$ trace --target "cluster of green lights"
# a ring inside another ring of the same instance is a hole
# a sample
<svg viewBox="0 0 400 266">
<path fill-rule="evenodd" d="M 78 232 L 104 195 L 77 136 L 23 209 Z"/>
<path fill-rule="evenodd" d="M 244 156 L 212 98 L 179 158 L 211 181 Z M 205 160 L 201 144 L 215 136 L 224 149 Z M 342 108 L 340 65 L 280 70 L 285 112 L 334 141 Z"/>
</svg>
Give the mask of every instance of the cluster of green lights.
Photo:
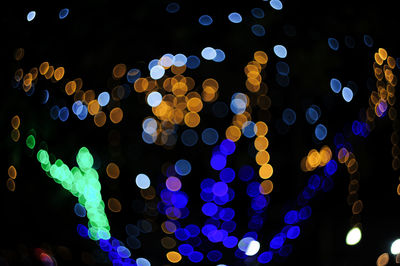
<svg viewBox="0 0 400 266">
<path fill-rule="evenodd" d="M 105 205 L 101 196 L 101 186 L 98 174 L 96 170 L 92 168 L 93 164 L 93 158 L 89 151 L 86 147 L 82 147 L 77 154 L 76 159 L 78 166 L 71 169 L 58 158 L 53 165 L 50 161 L 48 152 L 42 149 L 38 151 L 37 158 L 40 163 L 43 170 L 56 182 L 62 185 L 67 190 L 71 192 L 74 196 L 78 197 L 79 203 L 85 207 L 87 212 L 89 233 L 89 237 L 93 240 L 108 239 L 111 237 L 109 230 L 110 228 L 107 217 L 105 213 Z M 34 144 L 34 138 L 32 136 Z"/>
</svg>

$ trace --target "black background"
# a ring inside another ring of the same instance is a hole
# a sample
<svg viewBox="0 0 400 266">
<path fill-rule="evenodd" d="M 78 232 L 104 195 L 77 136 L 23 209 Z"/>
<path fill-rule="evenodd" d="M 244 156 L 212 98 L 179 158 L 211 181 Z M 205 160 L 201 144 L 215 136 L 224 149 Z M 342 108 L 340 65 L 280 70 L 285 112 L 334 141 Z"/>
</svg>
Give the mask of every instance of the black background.
<svg viewBox="0 0 400 266">
<path fill-rule="evenodd" d="M 227 103 L 234 92 L 245 92 L 243 67 L 252 59 L 253 51 L 264 50 L 269 56 L 265 79 L 272 101 L 268 150 L 274 170 L 273 181 L 275 186 L 264 227 L 259 238 L 263 247 L 281 227 L 283 210 L 293 202 L 306 183 L 309 174 L 302 173 L 299 167 L 300 160 L 312 148 L 320 148 L 322 143 L 314 143 L 312 136 L 314 128 L 305 121 L 304 111 L 311 104 L 317 104 L 322 110 L 321 122 L 328 127 L 328 137 L 322 142 L 333 148 L 333 138 L 336 132 L 346 132 L 352 121 L 359 118 L 360 108 L 367 108 L 370 91 L 367 86 L 367 78 L 375 80 L 372 67 L 373 55 L 381 46 L 395 59 L 399 54 L 398 22 L 394 0 L 360 4 L 336 1 L 316 3 L 300 1 L 285 1 L 283 11 L 274 11 L 267 2 L 249 1 L 239 3 L 210 1 L 180 2 L 181 10 L 175 14 L 166 13 L 166 1 L 136 1 L 130 6 L 110 7 L 101 1 L 89 8 L 70 8 L 70 13 L 65 20 L 58 20 L 59 8 L 22 8 L 5 10 L 1 15 L 3 52 L 1 123 L 3 159 L 1 163 L 2 175 L 1 196 L 0 259 L 12 265 L 40 264 L 33 254 L 34 248 L 42 247 L 55 257 L 59 265 L 82 265 L 82 252 L 90 253 L 96 264 L 101 264 L 96 243 L 78 236 L 75 229 L 78 223 L 87 224 L 86 218 L 79 218 L 72 212 L 77 199 L 46 176 L 24 144 L 24 138 L 31 127 L 36 130 L 39 139 L 47 142 L 49 150 L 68 165 L 74 165 L 74 158 L 79 148 L 86 145 L 93 154 L 99 169 L 103 200 L 117 196 L 121 201 L 124 210 L 117 214 L 106 211 L 110 223 L 112 235 L 125 242 L 125 225 L 143 217 L 130 209 L 132 200 L 141 198 L 133 180 L 139 172 L 148 173 L 153 183 L 162 182 L 161 165 L 186 157 L 192 164 L 192 173 L 183 180 L 183 188 L 189 195 L 190 222 L 196 222 L 200 216 L 199 185 L 201 178 L 216 176 L 208 165 L 212 148 L 200 143 L 194 148 L 187 148 L 179 141 L 173 149 L 144 144 L 141 138 L 141 121 L 152 112 L 144 102 L 144 95 L 133 92 L 120 104 L 124 111 L 124 119 L 119 125 L 113 125 L 108 121 L 105 127 L 97 128 L 89 118 L 82 122 L 72 115 L 67 122 L 53 121 L 49 115 L 49 108 L 54 104 L 71 106 L 72 100 L 63 93 L 61 86 L 41 79 L 35 89 L 48 89 L 52 96 L 47 105 L 41 105 L 35 95 L 28 97 L 20 90 L 12 88 L 11 81 L 16 69 L 20 66 L 26 71 L 44 61 L 66 68 L 66 77 L 83 79 L 84 89 L 93 89 L 98 93 L 113 86 L 111 74 L 114 65 L 124 63 L 130 68 L 139 68 L 147 76 L 147 62 L 166 53 L 199 54 L 205 46 L 223 49 L 227 59 L 221 63 L 202 61 L 199 69 L 188 72 L 200 85 L 202 80 L 213 76 L 220 84 L 220 99 Z M 302 232 L 299 238 L 293 241 L 293 253 L 285 260 L 271 262 L 280 265 L 374 265 L 379 255 L 390 250 L 391 243 L 400 236 L 398 208 L 400 202 L 396 192 L 399 174 L 391 169 L 391 121 L 386 117 L 377 121 L 375 130 L 366 139 L 353 136 L 349 138 L 358 161 L 361 178 L 360 198 L 365 203 L 362 215 L 363 237 L 360 243 L 353 247 L 345 246 L 345 236 L 350 227 L 351 209 L 346 202 L 349 175 L 342 165 L 334 177 L 335 184 L 332 191 L 318 194 L 311 202 L 313 213 L 310 219 L 301 225 Z M 158 225 L 166 218 L 159 215 L 154 232 L 141 236 L 142 248 L 131 252 L 134 258 L 144 256 L 155 265 L 166 265 L 165 252 L 159 241 L 163 234 Z M 271 49 L 277 44 L 284 44 L 288 50 L 288 57 L 283 60 L 291 66 L 290 85 L 284 89 L 275 82 L 275 64 L 278 60 Z M 250 206 L 240 181 L 235 181 L 236 196 L 233 205 L 237 210 L 238 234 L 246 232 L 246 210 Z M 333 76 L 342 81 L 354 81 L 359 87 L 351 103 L 345 103 L 340 95 L 333 94 L 329 87 L 329 81 Z M 231 113 L 224 119 L 214 118 L 206 104 L 198 131 L 207 127 L 215 127 L 221 136 L 231 121 Z M 254 164 L 254 159 L 247 152 L 251 140 L 242 138 L 229 164 L 236 169 L 244 164 Z M 297 111 L 297 122 L 283 135 L 275 126 L 286 106 Z M 16 113 L 21 117 L 21 140 L 15 144 L 10 137 L 10 120 Z M 16 192 L 9 192 L 5 185 L 7 167 L 12 164 L 17 167 Z M 122 172 L 119 180 L 111 180 L 105 176 L 105 167 L 109 161 L 117 161 Z M 265 37 L 255 37 L 249 28 L 256 23 L 264 25 L 266 33 Z M 208 14 L 214 18 L 214 23 L 208 27 L 201 26 L 197 20 L 201 14 Z M 243 23 L 231 24 L 226 16 L 233 11 L 242 13 Z M 110 132 L 120 133 L 120 147 L 110 147 L 108 143 Z M 261 20 L 254 19 L 249 12 L 254 6 L 265 10 L 265 18 Z M 339 51 L 330 50 L 326 41 L 329 37 L 338 38 L 340 45 Z M 224 260 L 220 261 L 233 266 L 233 250 L 224 249 Z M 25 48 L 25 57 L 18 64 L 14 59 L 15 48 Z M 375 41 L 371 49 L 363 44 L 363 34 L 370 34 Z M 356 40 L 355 49 L 346 47 L 343 40 L 347 34 Z M 284 29 L 289 24 L 296 29 L 296 36 L 285 36 Z M 31 10 L 37 10 L 36 18 L 31 22 L 26 22 L 26 14 Z M 61 256 L 57 250 L 60 245 L 70 249 L 70 256 Z M 191 262 L 185 258 L 180 264 L 187 265 Z M 264 118 L 254 115 L 254 120 Z"/>
</svg>

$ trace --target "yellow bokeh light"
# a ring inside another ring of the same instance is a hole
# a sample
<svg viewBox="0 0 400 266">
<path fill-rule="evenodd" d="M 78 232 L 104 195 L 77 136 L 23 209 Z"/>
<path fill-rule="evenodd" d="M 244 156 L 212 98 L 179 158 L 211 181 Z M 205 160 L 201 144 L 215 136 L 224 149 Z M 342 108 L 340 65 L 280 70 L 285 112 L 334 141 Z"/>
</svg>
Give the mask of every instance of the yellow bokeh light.
<svg viewBox="0 0 400 266">
<path fill-rule="evenodd" d="M 225 134 L 227 139 L 229 139 L 235 142 L 239 140 L 241 136 L 241 131 L 238 126 L 230 125 L 226 130 Z"/>
<path fill-rule="evenodd" d="M 50 66 L 48 62 L 44 62 L 40 64 L 39 68 L 39 72 L 41 75 L 45 75 L 49 69 L 49 65 Z"/>
<path fill-rule="evenodd" d="M 378 50 L 378 54 L 379 56 L 382 60 L 386 60 L 388 55 L 386 50 L 383 48 L 379 48 Z"/>
<path fill-rule="evenodd" d="M 117 107 L 116 107 L 112 109 L 109 115 L 110 117 L 110 119 L 112 123 L 116 124 L 120 122 L 121 122 L 121 121 L 123 117 L 123 112 L 121 108 Z"/>
<path fill-rule="evenodd" d="M 202 110 L 203 106 L 203 104 L 200 98 L 194 97 L 187 101 L 187 109 L 190 111 L 196 112 L 200 112 Z"/>
<path fill-rule="evenodd" d="M 259 165 L 263 165 L 269 162 L 270 158 L 270 156 L 268 152 L 264 150 L 260 150 L 262 151 L 257 152 L 256 156 L 255 160 L 256 158 L 256 163 Z"/>
<path fill-rule="evenodd" d="M 259 176 L 263 179 L 267 179 L 271 177 L 273 173 L 273 167 L 269 164 L 265 164 L 261 166 L 259 170 Z"/>
<path fill-rule="evenodd" d="M 16 116 L 12 117 L 11 121 L 11 125 L 13 129 L 18 129 L 20 125 L 20 119 L 18 115 L 14 115 Z"/>
<path fill-rule="evenodd" d="M 321 158 L 320 154 L 317 150 L 313 149 L 308 153 L 307 158 L 307 162 L 310 167 L 315 168 L 319 166 L 321 162 Z"/>
<path fill-rule="evenodd" d="M 65 71 L 64 67 L 58 67 L 54 72 L 54 79 L 57 81 L 61 80 L 63 77 L 65 73 Z"/>
<path fill-rule="evenodd" d="M 72 95 L 76 90 L 76 82 L 74 81 L 69 81 L 65 86 L 65 91 L 67 94 L 68 95 Z"/>
<path fill-rule="evenodd" d="M 113 78 L 115 79 L 119 79 L 123 77 L 125 75 L 127 68 L 125 64 L 118 64 L 114 66 L 112 73 Z"/>
<path fill-rule="evenodd" d="M 167 259 L 172 263 L 178 263 L 182 258 L 181 254 L 175 251 L 171 251 L 166 254 Z"/>
<path fill-rule="evenodd" d="M 265 136 L 268 132 L 268 127 L 266 123 L 261 121 L 258 121 L 255 125 L 257 130 L 256 131 L 256 135 L 259 136 Z"/>
<path fill-rule="evenodd" d="M 261 151 L 267 149 L 269 145 L 269 142 L 267 138 L 263 136 L 258 136 L 254 141 L 254 147 L 255 147 L 257 151 Z"/>
<path fill-rule="evenodd" d="M 103 127 L 106 122 L 107 117 L 105 113 L 103 111 L 99 111 L 94 117 L 94 122 L 97 127 Z"/>
<path fill-rule="evenodd" d="M 192 128 L 198 126 L 200 122 L 200 116 L 197 114 L 199 113 L 193 112 L 192 111 L 187 113 L 186 114 L 184 117 L 184 121 L 187 126 Z"/>
<path fill-rule="evenodd" d="M 95 115 L 99 112 L 100 108 L 100 106 L 97 100 L 95 98 L 94 100 L 90 101 L 88 105 L 88 111 L 90 115 Z"/>
<path fill-rule="evenodd" d="M 110 211 L 115 212 L 120 212 L 122 208 L 122 206 L 119 200 L 115 198 L 112 197 L 108 199 L 108 203 L 107 204 Z"/>
<path fill-rule="evenodd" d="M 268 57 L 266 53 L 262 51 L 256 51 L 254 54 L 254 60 L 261 64 L 266 64 L 268 60 Z"/>
</svg>

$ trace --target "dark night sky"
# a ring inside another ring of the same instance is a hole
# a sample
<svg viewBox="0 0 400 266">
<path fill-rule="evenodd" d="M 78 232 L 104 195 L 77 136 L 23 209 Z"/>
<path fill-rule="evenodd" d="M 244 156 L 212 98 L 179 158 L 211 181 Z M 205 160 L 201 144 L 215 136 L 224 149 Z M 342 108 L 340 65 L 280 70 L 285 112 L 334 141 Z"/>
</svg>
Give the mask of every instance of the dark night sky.
<svg viewBox="0 0 400 266">
<path fill-rule="evenodd" d="M 195 222 L 200 213 L 199 186 L 201 178 L 216 175 L 208 165 L 212 148 L 201 143 L 195 148 L 184 147 L 180 141 L 173 149 L 144 144 L 141 138 L 141 123 L 151 112 L 145 103 L 144 96 L 133 91 L 121 104 L 125 119 L 118 125 L 107 124 L 99 129 L 90 121 L 80 121 L 74 116 L 65 123 L 51 120 L 48 105 L 41 105 L 35 96 L 29 97 L 10 86 L 15 70 L 20 66 L 26 71 L 44 61 L 64 66 L 69 78 L 82 77 L 85 88 L 98 92 L 112 87 L 114 83 L 111 74 L 114 64 L 123 63 L 129 68 L 139 68 L 147 76 L 147 62 L 166 53 L 199 54 L 205 46 L 223 49 L 227 59 L 221 63 L 202 61 L 200 68 L 189 73 L 198 83 L 211 76 L 220 82 L 220 100 L 227 102 L 235 91 L 245 92 L 243 69 L 257 50 L 264 50 L 269 57 L 265 78 L 272 101 L 268 150 L 274 167 L 273 181 L 275 186 L 264 227 L 260 232 L 259 239 L 264 246 L 282 225 L 282 212 L 291 206 L 311 175 L 301 172 L 299 167 L 300 159 L 312 148 L 319 149 L 324 143 L 334 148 L 333 139 L 336 132 L 349 132 L 352 121 L 359 118 L 360 109 L 367 108 L 370 91 L 367 86 L 368 77 L 375 82 L 372 64 L 374 53 L 382 46 L 396 59 L 399 55 L 398 21 L 394 0 L 358 4 L 341 1 L 313 3 L 301 1 L 285 1 L 283 10 L 275 11 L 264 1 L 246 1 L 239 5 L 226 1 L 225 5 L 215 6 L 217 1 L 179 2 L 182 8 L 175 15 L 165 12 L 166 1 L 134 1 L 134 7 L 108 7 L 102 2 L 87 8 L 70 8 L 70 13 L 65 20 L 58 20 L 59 8 L 39 9 L 33 22 L 26 22 L 26 15 L 32 8 L 7 9 L 1 16 L 2 43 L 7 46 L 2 51 L 3 70 L 1 75 L 4 100 L 0 107 L 2 135 L 1 148 L 6 154 L 2 161 L 0 248 L 0 266 L 2 257 L 11 265 L 40 265 L 33 254 L 34 248 L 40 247 L 52 252 L 60 265 L 82 265 L 82 251 L 96 257 L 100 252 L 94 241 L 83 239 L 75 232 L 78 223 L 87 224 L 87 219 L 78 217 L 72 212 L 77 199 L 46 176 L 34 156 L 27 151 L 22 133 L 20 142 L 14 143 L 9 137 L 11 117 L 18 113 L 21 118 L 21 133 L 34 127 L 40 140 L 46 141 L 50 151 L 69 165 L 73 165 L 76 153 L 83 145 L 93 152 L 96 161 L 100 166 L 103 200 L 112 196 L 120 198 L 123 208 L 122 213 L 112 213 L 106 209 L 113 236 L 125 242 L 125 225 L 144 217 L 131 210 L 132 199 L 142 199 L 132 180 L 139 171 L 148 173 L 155 184 L 163 179 L 161 168 L 164 162 L 173 162 L 185 156 L 192 164 L 192 174 L 183 182 L 185 190 L 190 196 L 190 222 Z M 358 160 L 361 179 L 359 196 L 365 204 L 360 218 L 363 225 L 363 239 L 356 247 L 345 246 L 346 234 L 350 227 L 351 209 L 346 202 L 349 175 L 342 165 L 334 176 L 334 189 L 326 193 L 320 192 L 311 201 L 312 217 L 301 225 L 302 232 L 299 238 L 290 242 L 293 246 L 293 252 L 286 260 L 274 261 L 271 265 L 373 265 L 380 254 L 390 251 L 391 242 L 400 236 L 398 208 L 400 200 L 396 192 L 399 173 L 392 170 L 391 144 L 392 124 L 387 117 L 378 121 L 373 132 L 366 138 L 351 135 L 348 139 Z M 159 214 L 152 233 L 141 235 L 142 248 L 132 251 L 133 257 L 145 256 L 155 265 L 166 265 L 165 251 L 159 241 L 164 234 L 159 228 L 166 216 Z M 317 104 L 323 112 L 320 121 L 328 127 L 328 137 L 317 145 L 312 138 L 314 128 L 305 121 L 304 111 L 311 104 Z M 277 58 L 272 49 L 275 44 L 284 44 L 288 50 L 288 56 L 284 61 L 290 65 L 290 85 L 286 88 L 279 86 L 275 80 Z M 345 103 L 339 95 L 334 95 L 328 85 L 332 76 L 344 81 L 354 81 L 359 88 L 351 103 Z M 233 205 L 242 215 L 237 214 L 238 232 L 247 232 L 246 209 L 250 207 L 247 199 L 238 182 L 234 187 L 237 194 Z M 207 127 L 215 127 L 221 135 L 231 122 L 231 113 L 222 120 L 211 115 L 210 106 L 206 106 L 197 132 Z M 246 164 L 255 164 L 248 151 L 251 140 L 242 138 L 230 163 L 233 168 Z M 41 79 L 36 88 L 53 90 L 52 104 L 71 106 L 72 102 L 57 84 Z M 297 122 L 283 135 L 276 127 L 283 110 L 289 106 L 297 112 Z M 6 170 L 11 163 L 18 169 L 15 192 L 9 192 L 5 185 L 7 178 Z M 106 163 L 118 160 L 122 176 L 117 180 L 111 180 L 105 176 Z M 255 37 L 249 28 L 256 22 L 264 25 L 267 34 L 263 37 Z M 214 18 L 214 23 L 208 27 L 202 26 L 196 21 L 201 14 L 208 14 Z M 237 25 L 230 23 L 226 17 L 233 11 L 241 13 L 244 21 Z M 261 7 L 267 16 L 261 20 L 256 20 L 249 14 L 252 7 Z M 108 144 L 110 132 L 120 133 L 120 145 L 115 149 Z M 339 51 L 335 52 L 328 48 L 327 40 L 330 36 L 340 41 Z M 15 48 L 25 48 L 25 57 L 19 64 L 13 59 Z M 231 262 L 233 251 L 224 248 L 224 259 L 228 265 L 244 265 Z M 355 38 L 355 48 L 348 48 L 343 44 L 346 34 Z M 365 46 L 362 39 L 364 34 L 371 35 L 375 42 L 372 48 Z M 289 25 L 295 28 L 296 36 L 286 36 L 283 29 Z M 68 247 L 71 257 L 63 256 L 57 251 L 60 246 Z M 180 265 L 188 265 L 191 261 L 184 259 Z M 262 119 L 255 114 L 253 120 Z M 395 263 L 392 255 L 390 263 Z"/>
</svg>

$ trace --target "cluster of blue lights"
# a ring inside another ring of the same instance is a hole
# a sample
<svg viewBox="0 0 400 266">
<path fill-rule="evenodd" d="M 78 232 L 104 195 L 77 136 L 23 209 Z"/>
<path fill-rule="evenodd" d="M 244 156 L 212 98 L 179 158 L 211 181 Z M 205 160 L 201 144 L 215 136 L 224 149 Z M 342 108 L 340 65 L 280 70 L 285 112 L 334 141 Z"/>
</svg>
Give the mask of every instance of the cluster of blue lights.
<svg viewBox="0 0 400 266">
<path fill-rule="evenodd" d="M 317 191 L 321 190 L 326 192 L 333 188 L 333 183 L 331 176 L 337 171 L 337 164 L 335 160 L 330 160 L 323 169 L 324 175 L 313 174 L 310 177 L 307 184 L 303 190 L 298 196 L 297 200 L 298 210 L 292 209 L 286 212 L 283 217 L 284 222 L 284 226 L 280 232 L 273 236 L 269 244 L 270 250 L 263 252 L 257 256 L 258 263 L 264 264 L 269 263 L 276 254 L 282 257 L 288 257 L 292 251 L 292 245 L 285 242 L 295 239 L 299 237 L 301 230 L 298 224 L 299 223 L 310 218 L 312 211 L 311 207 L 307 205 L 310 199 L 314 197 Z"/>
<path fill-rule="evenodd" d="M 144 258 L 138 258 L 135 260 L 130 258 L 131 254 L 130 250 L 126 247 L 125 247 L 123 243 L 117 239 L 112 236 L 109 240 L 101 239 L 97 242 L 100 248 L 104 251 L 108 253 L 108 257 L 111 262 L 115 265 L 128 265 L 147 266 L 151 265 L 149 261 Z M 84 238 L 89 238 L 90 230 L 85 226 L 81 224 L 78 224 L 77 231 L 80 236 Z M 75 210 L 80 208 L 75 205 Z"/>
<path fill-rule="evenodd" d="M 352 131 L 354 135 L 356 135 L 363 136 L 364 138 L 368 136 L 370 132 L 369 127 L 367 123 L 356 120 L 354 120 L 352 124 Z"/>
</svg>

